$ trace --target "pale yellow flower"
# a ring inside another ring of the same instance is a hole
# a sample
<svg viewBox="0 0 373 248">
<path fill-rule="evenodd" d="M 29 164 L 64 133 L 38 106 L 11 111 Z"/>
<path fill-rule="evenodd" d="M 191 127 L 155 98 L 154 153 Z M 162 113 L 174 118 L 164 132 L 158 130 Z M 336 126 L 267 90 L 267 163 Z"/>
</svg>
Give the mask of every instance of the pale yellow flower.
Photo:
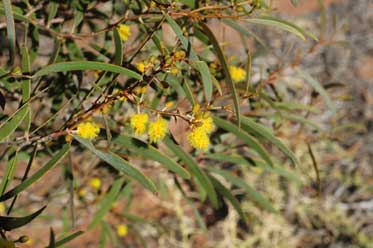
<svg viewBox="0 0 373 248">
<path fill-rule="evenodd" d="M 209 137 L 207 133 L 202 129 L 198 127 L 196 128 L 195 128 L 189 133 L 187 137 L 189 142 L 194 148 L 206 151 L 207 150 L 210 143 Z"/>
<path fill-rule="evenodd" d="M 145 113 L 141 114 L 137 114 L 133 115 L 130 119 L 130 124 L 131 126 L 134 130 L 136 135 L 140 135 L 145 133 L 147 124 L 149 119 L 147 114 Z"/>
<path fill-rule="evenodd" d="M 85 139 L 93 139 L 98 136 L 98 135 L 100 131 L 100 127 L 95 123 L 91 122 L 87 121 L 89 122 L 83 122 L 78 124 L 77 129 L 77 134 L 81 137 Z"/>
<path fill-rule="evenodd" d="M 123 237 L 127 235 L 128 231 L 128 229 L 127 225 L 123 224 L 121 224 L 117 226 L 117 233 L 119 237 Z"/>
<path fill-rule="evenodd" d="M 130 26 L 129 26 L 125 24 L 121 24 L 117 29 L 120 36 L 121 40 L 125 42 L 126 41 L 128 40 L 131 35 L 131 33 Z"/>
<path fill-rule="evenodd" d="M 161 118 L 160 118 L 155 121 L 149 124 L 148 134 L 150 142 L 156 143 L 157 142 L 160 140 L 161 140 L 166 136 L 168 129 L 168 125 L 167 121 Z"/>
<path fill-rule="evenodd" d="M 230 66 L 229 67 L 229 71 L 233 81 L 238 82 L 245 80 L 246 76 L 246 71 L 243 69 L 239 67 L 233 66 L 234 65 Z"/>
<path fill-rule="evenodd" d="M 88 184 L 89 184 L 90 187 L 96 190 L 99 190 L 101 186 L 101 182 L 100 178 L 96 177 L 93 177 L 95 178 L 90 179 Z"/>
</svg>

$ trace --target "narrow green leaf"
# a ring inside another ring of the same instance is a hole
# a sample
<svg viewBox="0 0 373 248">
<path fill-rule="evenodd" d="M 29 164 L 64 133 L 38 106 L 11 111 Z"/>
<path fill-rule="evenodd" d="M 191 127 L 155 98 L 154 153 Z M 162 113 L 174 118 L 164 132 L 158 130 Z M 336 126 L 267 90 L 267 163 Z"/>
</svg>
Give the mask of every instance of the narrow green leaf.
<svg viewBox="0 0 373 248">
<path fill-rule="evenodd" d="M 106 152 L 96 149 L 91 142 L 85 139 L 83 139 L 78 136 L 74 135 L 74 138 L 85 147 L 87 148 L 97 156 L 101 159 L 109 164 L 114 168 L 119 171 L 124 173 L 138 181 L 140 183 L 149 190 L 154 193 L 158 191 L 154 183 L 140 171 L 133 166 L 127 161 L 123 159 L 117 155 L 111 152 Z"/>
<path fill-rule="evenodd" d="M 236 198 L 231 192 L 229 189 L 228 189 L 214 177 L 210 175 L 210 179 L 217 190 L 218 192 L 231 202 L 232 206 L 235 208 L 241 219 L 244 223 L 247 223 L 245 215 L 238 200 Z"/>
<path fill-rule="evenodd" d="M 185 179 L 191 178 L 189 172 L 182 167 L 177 163 L 166 155 L 161 152 L 151 145 L 144 142 L 139 139 L 129 136 L 123 135 L 119 135 L 114 141 L 115 144 L 121 145 L 129 149 L 139 155 L 147 159 L 155 160 L 170 170 L 174 172 L 178 175 Z"/>
<path fill-rule="evenodd" d="M 207 102 L 210 102 L 211 100 L 213 89 L 213 85 L 211 76 L 209 68 L 205 61 L 197 61 L 193 63 L 192 62 L 192 66 L 196 68 L 200 73 L 202 78 L 202 81 L 206 98 Z"/>
<path fill-rule="evenodd" d="M 230 74 L 228 65 L 224 54 L 215 36 L 208 26 L 205 23 L 201 22 L 199 24 L 202 28 L 204 32 L 208 37 L 213 46 L 219 60 L 223 68 L 224 73 L 225 77 L 227 83 L 230 88 L 230 92 L 232 96 L 234 104 L 236 117 L 237 119 L 238 126 L 240 126 L 240 105 L 238 96 L 236 92 L 236 88 L 234 82 L 233 82 Z"/>
<path fill-rule="evenodd" d="M 2 195 L 5 191 L 7 188 L 7 187 L 11 182 L 14 176 L 15 171 L 18 163 L 18 151 L 14 151 L 14 149 L 10 155 L 9 155 L 7 168 L 6 169 L 2 177 L 2 180 L 0 186 L 0 195 Z"/>
<path fill-rule="evenodd" d="M 279 19 L 279 18 L 268 16 L 261 16 L 263 17 L 244 19 L 244 21 L 251 23 L 260 24 L 272 26 L 292 33 L 304 40 L 306 39 L 306 36 L 308 36 L 316 41 L 318 40 L 317 37 L 310 33 L 305 31 L 301 28 L 294 24 L 284 20 Z"/>
<path fill-rule="evenodd" d="M 216 125 L 221 128 L 236 135 L 237 137 L 248 145 L 254 150 L 272 167 L 273 167 L 273 163 L 268 153 L 267 152 L 256 139 L 237 127 L 237 126 L 230 122 L 220 118 L 216 116 L 213 116 L 213 119 Z"/>
<path fill-rule="evenodd" d="M 246 191 L 251 199 L 255 202 L 262 208 L 270 212 L 277 213 L 277 212 L 266 198 L 262 196 L 262 194 L 249 185 L 242 179 L 233 175 L 230 173 L 226 171 L 219 169 L 211 167 L 207 168 L 212 172 L 221 176 L 234 185 L 241 188 Z"/>
<path fill-rule="evenodd" d="M 22 72 L 28 74 L 31 70 L 29 53 L 27 47 L 25 46 L 21 48 L 22 58 Z M 22 82 L 22 102 L 24 103 L 28 101 L 31 95 L 31 79 L 24 79 Z M 31 109 L 28 103 L 27 106 L 28 110 L 25 119 L 25 124 L 26 126 L 25 131 L 28 132 L 30 128 L 31 124 Z"/>
<path fill-rule="evenodd" d="M 113 29 L 114 36 L 115 52 L 114 60 L 114 64 L 121 66 L 123 61 L 123 44 L 120 38 L 120 36 L 117 29 Z"/>
<path fill-rule="evenodd" d="M 88 231 L 89 230 L 93 229 L 96 225 L 100 223 L 100 222 L 108 211 L 109 211 L 117 198 L 120 192 L 123 181 L 122 177 L 119 179 L 115 180 L 111 187 L 110 191 L 107 194 L 101 201 L 100 204 L 100 208 L 95 215 L 92 220 L 88 227 Z"/>
<path fill-rule="evenodd" d="M 9 42 L 10 56 L 10 65 L 13 65 L 15 56 L 16 48 L 16 37 L 15 26 L 12 8 L 11 1 L 9 0 L 3 0 L 3 5 L 6 18 L 6 22 L 7 34 Z"/>
<path fill-rule="evenodd" d="M 57 72 L 74 71 L 81 70 L 102 70 L 125 75 L 139 80 L 143 79 L 141 75 L 133 71 L 123 67 L 116 65 L 101 62 L 87 61 L 73 61 L 71 62 L 64 62 L 52 64 L 45 67 L 35 73 L 31 78 L 36 78 L 42 76 L 50 74 L 48 73 Z"/>
<path fill-rule="evenodd" d="M 11 116 L 0 125 L 0 141 L 2 141 L 9 137 L 16 129 L 22 122 L 28 112 L 29 109 L 27 105 L 23 105 L 20 109 L 18 109 L 16 113 Z"/>
<path fill-rule="evenodd" d="M 302 70 L 299 70 L 299 72 L 300 76 L 304 78 L 306 82 L 310 85 L 323 97 L 331 111 L 332 111 L 333 115 L 336 114 L 336 108 L 333 102 L 326 91 L 321 84 L 308 73 Z"/>
<path fill-rule="evenodd" d="M 53 230 L 51 227 L 50 232 L 50 236 L 48 248 L 54 248 L 56 247 L 55 242 L 55 235 Z"/>
<path fill-rule="evenodd" d="M 41 214 L 46 207 L 45 205 L 44 207 L 43 207 L 34 213 L 30 215 L 23 217 L 8 217 L 0 216 L 0 229 L 2 229 L 6 231 L 9 231 L 14 229 L 19 228 L 27 224 L 37 217 L 37 216 Z"/>
<path fill-rule="evenodd" d="M 41 168 L 30 177 L 0 197 L 0 202 L 4 201 L 13 197 L 17 195 L 21 192 L 27 188 L 39 179 L 46 173 L 56 165 L 67 153 L 70 148 L 70 145 L 66 144 L 65 144 L 59 152 Z"/>
<path fill-rule="evenodd" d="M 250 118 L 248 117 L 242 116 L 242 128 L 246 131 L 256 136 L 258 136 L 264 138 L 268 140 L 275 145 L 292 161 L 293 165 L 299 165 L 299 163 L 293 152 L 284 145 L 281 140 L 274 136 L 274 134 L 266 127 L 254 121 Z"/>
<path fill-rule="evenodd" d="M 79 236 L 83 234 L 85 232 L 81 231 L 78 231 L 60 240 L 56 241 L 55 245 L 57 246 L 55 247 L 59 247 L 69 242 Z"/>
<path fill-rule="evenodd" d="M 216 193 L 214 188 L 211 182 L 208 177 L 204 171 L 200 169 L 198 165 L 192 157 L 187 153 L 169 137 L 164 138 L 164 142 L 171 151 L 184 162 L 191 172 L 203 187 L 206 191 L 209 199 L 213 206 L 216 207 L 218 206 L 218 202 Z"/>
</svg>

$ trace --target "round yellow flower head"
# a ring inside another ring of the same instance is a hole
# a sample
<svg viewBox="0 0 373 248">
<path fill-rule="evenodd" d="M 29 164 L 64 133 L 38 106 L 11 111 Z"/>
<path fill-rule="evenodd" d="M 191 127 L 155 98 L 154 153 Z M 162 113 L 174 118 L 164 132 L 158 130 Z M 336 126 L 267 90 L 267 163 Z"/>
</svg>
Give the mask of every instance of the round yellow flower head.
<svg viewBox="0 0 373 248">
<path fill-rule="evenodd" d="M 101 180 L 97 177 L 93 177 L 95 178 L 90 179 L 89 183 L 88 183 L 90 187 L 91 187 L 96 190 L 100 189 L 101 185 Z"/>
<path fill-rule="evenodd" d="M 130 124 L 131 126 L 134 130 L 136 135 L 140 135 L 145 133 L 147 124 L 149 119 L 147 114 L 145 113 L 143 114 L 137 114 L 133 115 L 130 119 Z"/>
<path fill-rule="evenodd" d="M 161 140 L 165 137 L 168 130 L 168 125 L 167 121 L 161 118 L 160 118 L 155 121 L 149 124 L 148 134 L 150 142 L 155 143 Z"/>
<path fill-rule="evenodd" d="M 82 197 L 86 196 L 87 192 L 86 188 L 81 188 L 78 193 L 79 197 L 84 198 Z"/>
<path fill-rule="evenodd" d="M 194 148 L 206 151 L 208 148 L 210 142 L 209 138 L 207 134 L 204 130 L 199 127 L 198 127 L 196 128 L 195 128 L 189 133 L 187 137 L 189 142 Z"/>
<path fill-rule="evenodd" d="M 178 74 L 180 70 L 176 67 L 172 67 L 169 72 L 171 73 L 169 74 L 177 75 Z"/>
<path fill-rule="evenodd" d="M 131 34 L 130 26 L 129 26 L 125 24 L 121 24 L 117 29 L 120 36 L 121 40 L 125 42 L 126 41 L 127 41 Z"/>
<path fill-rule="evenodd" d="M 144 62 L 138 62 L 136 66 L 138 70 L 142 73 L 144 73 L 145 72 L 146 66 Z"/>
<path fill-rule="evenodd" d="M 85 139 L 93 139 L 98 136 L 99 132 L 100 132 L 100 128 L 96 123 L 88 121 L 89 122 L 85 122 L 79 123 L 79 125 L 77 127 L 77 134 L 81 137 Z"/>
<path fill-rule="evenodd" d="M 233 66 L 229 66 L 229 70 L 232 78 L 234 80 L 232 81 L 238 82 L 243 81 L 246 77 L 246 71 L 243 69 L 239 67 Z"/>
<path fill-rule="evenodd" d="M 214 130 L 214 126 L 212 117 L 208 114 L 205 113 L 200 116 L 196 118 L 197 126 L 199 128 L 203 130 L 208 134 L 209 134 Z"/>
<path fill-rule="evenodd" d="M 123 224 L 121 224 L 117 226 L 117 233 L 119 237 L 123 237 L 127 235 L 128 231 L 128 229 L 127 225 Z"/>
<path fill-rule="evenodd" d="M 174 58 L 177 60 L 183 60 L 185 58 L 186 54 L 184 51 L 180 50 L 181 51 L 176 51 L 174 54 Z"/>
</svg>

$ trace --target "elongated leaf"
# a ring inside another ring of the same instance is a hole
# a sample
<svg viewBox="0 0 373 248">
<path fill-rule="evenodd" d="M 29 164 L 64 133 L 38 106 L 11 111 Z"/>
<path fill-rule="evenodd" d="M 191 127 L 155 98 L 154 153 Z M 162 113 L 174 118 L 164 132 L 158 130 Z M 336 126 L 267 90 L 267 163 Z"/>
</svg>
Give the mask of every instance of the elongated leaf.
<svg viewBox="0 0 373 248">
<path fill-rule="evenodd" d="M 53 230 L 51 227 L 50 232 L 50 236 L 48 248 L 54 248 L 56 247 L 55 242 L 55 235 Z"/>
<path fill-rule="evenodd" d="M 8 164 L 6 169 L 3 175 L 2 180 L 0 186 L 0 195 L 2 195 L 5 191 L 7 187 L 11 182 L 14 176 L 15 171 L 18 163 L 18 151 L 14 151 L 14 156 L 13 154 L 9 155 Z"/>
<path fill-rule="evenodd" d="M 336 108 L 333 102 L 326 91 L 321 84 L 308 73 L 302 70 L 299 70 L 299 74 L 304 78 L 306 82 L 310 85 L 323 97 L 326 102 L 326 103 L 334 115 L 335 113 L 336 115 Z"/>
<path fill-rule="evenodd" d="M 205 154 L 206 157 L 213 160 L 241 165 L 250 166 L 257 166 L 267 171 L 275 173 L 281 176 L 298 184 L 301 184 L 300 176 L 292 171 L 287 170 L 282 167 L 275 164 L 273 167 L 268 166 L 268 165 L 265 161 L 253 158 L 250 161 L 242 156 L 233 154 L 219 154 L 216 153 L 212 154 Z"/>
<path fill-rule="evenodd" d="M 10 64 L 13 65 L 16 49 L 16 37 L 15 26 L 12 8 L 11 1 L 9 0 L 3 0 L 3 5 L 6 18 L 6 25 L 8 38 L 9 42 L 10 54 Z"/>
<path fill-rule="evenodd" d="M 189 169 L 192 175 L 196 178 L 206 191 L 209 199 L 213 206 L 216 207 L 218 206 L 218 202 L 216 193 L 214 188 L 211 182 L 208 177 L 203 170 L 200 169 L 198 165 L 192 157 L 187 153 L 169 137 L 164 138 L 164 142 L 171 151 L 178 157 L 182 160 Z"/>
<path fill-rule="evenodd" d="M 24 46 L 21 51 L 22 55 L 22 72 L 26 74 L 30 73 L 31 70 L 29 53 L 27 48 L 28 47 Z M 31 93 L 31 79 L 24 79 L 22 82 L 22 102 L 24 103 L 28 101 L 30 97 Z M 28 110 L 26 115 L 25 118 L 26 130 L 24 131 L 28 132 L 30 128 L 31 124 L 31 110 L 30 106 L 27 106 Z M 29 105 L 28 102 L 27 105 Z"/>
<path fill-rule="evenodd" d="M 64 62 L 52 64 L 45 67 L 35 73 L 31 78 L 36 78 L 42 76 L 50 74 L 48 73 L 57 72 L 74 71 L 81 70 L 100 70 L 112 72 L 122 74 L 139 80 L 143 78 L 141 75 L 133 71 L 123 67 L 116 65 L 101 62 L 87 61 L 75 61 L 71 62 Z"/>
<path fill-rule="evenodd" d="M 317 41 L 318 39 L 314 35 L 310 33 L 305 31 L 296 25 L 287 21 L 279 19 L 279 18 L 268 16 L 261 16 L 263 17 L 244 19 L 244 20 L 250 23 L 260 24 L 272 26 L 292 33 L 296 35 L 302 39 L 305 40 L 307 35 L 308 36 Z"/>
<path fill-rule="evenodd" d="M 100 208 L 95 215 L 93 219 L 89 225 L 88 228 L 90 230 L 100 223 L 100 222 L 108 211 L 109 211 L 117 198 L 120 192 L 122 183 L 123 183 L 123 179 L 121 178 L 122 179 L 117 179 L 111 186 L 110 190 L 105 197 L 101 200 L 100 204 Z"/>
<path fill-rule="evenodd" d="M 114 63 L 119 66 L 122 65 L 123 59 L 123 44 L 121 40 L 117 29 L 115 29 L 113 30 L 114 34 L 114 38 L 115 50 Z"/>
<path fill-rule="evenodd" d="M 30 215 L 23 217 L 8 217 L 0 216 L 0 229 L 2 229 L 6 231 L 9 231 L 23 226 L 27 224 L 37 217 L 37 216 L 41 214 L 46 207 L 45 205 L 44 207 L 43 207 L 34 213 Z"/>
<path fill-rule="evenodd" d="M 234 134 L 241 140 L 247 144 L 254 150 L 272 167 L 273 167 L 273 163 L 268 153 L 267 152 L 261 145 L 257 140 L 242 130 L 240 129 L 235 125 L 228 121 L 227 121 L 213 115 L 213 119 L 217 126 L 225 130 Z"/>
<path fill-rule="evenodd" d="M 231 202 L 232 206 L 235 208 L 241 219 L 245 224 L 246 222 L 247 224 L 245 215 L 238 200 L 236 198 L 231 192 L 229 189 L 228 189 L 222 184 L 214 177 L 210 175 L 210 179 L 217 190 L 218 192 Z"/>
<path fill-rule="evenodd" d="M 230 93 L 231 93 L 233 99 L 238 126 L 240 126 L 240 105 L 238 96 L 236 92 L 236 88 L 230 74 L 228 64 L 227 64 L 225 56 L 216 38 L 213 33 L 210 29 L 205 23 L 201 22 L 199 24 L 202 28 L 204 32 L 208 37 L 213 46 L 219 60 L 223 68 L 224 73 L 226 81 L 230 89 Z"/>
<path fill-rule="evenodd" d="M 58 247 L 59 247 L 69 242 L 79 236 L 83 234 L 85 232 L 81 231 L 78 231 L 60 240 L 56 241 L 55 246 Z"/>
<path fill-rule="evenodd" d="M 41 168 L 30 177 L 28 178 L 20 184 L 0 197 L 0 202 L 4 201 L 18 194 L 27 188 L 39 179 L 46 173 L 51 169 L 66 155 L 70 148 L 70 145 L 66 144 L 65 144 L 59 152 Z"/>
<path fill-rule="evenodd" d="M 11 135 L 22 122 L 25 117 L 27 114 L 29 109 L 28 109 L 27 105 L 23 105 L 20 109 L 18 109 L 16 113 L 12 116 L 11 116 L 0 125 L 0 141 L 2 141 L 4 140 Z"/>
<path fill-rule="evenodd" d="M 202 81 L 206 98 L 207 102 L 210 102 L 211 100 L 213 89 L 213 85 L 211 76 L 209 68 L 205 61 L 197 61 L 196 62 L 192 64 L 200 73 L 202 78 Z"/>
<path fill-rule="evenodd" d="M 74 138 L 85 147 L 87 148 L 97 156 L 101 159 L 109 164 L 114 168 L 119 171 L 124 173 L 138 181 L 141 184 L 152 192 L 156 192 L 158 190 L 157 189 L 154 183 L 140 171 L 129 163 L 129 162 L 123 159 L 117 155 L 111 152 L 106 152 L 96 149 L 91 142 L 78 136 L 74 135 Z"/>
<path fill-rule="evenodd" d="M 262 137 L 268 140 L 278 147 L 285 155 L 287 155 L 294 165 L 299 165 L 299 163 L 292 151 L 285 146 L 282 142 L 282 141 L 275 137 L 273 133 L 272 132 L 268 130 L 268 128 L 258 123 L 257 123 L 250 118 L 243 116 L 242 117 L 242 128 L 246 131 L 254 135 Z"/>
<path fill-rule="evenodd" d="M 223 177 L 228 181 L 234 185 L 241 188 L 247 192 L 251 199 L 264 209 L 270 212 L 276 213 L 277 212 L 266 198 L 262 196 L 262 194 L 257 191 L 252 187 L 249 185 L 242 179 L 233 175 L 229 172 L 219 169 L 211 167 L 207 168 L 214 173 L 219 175 Z"/>
<path fill-rule="evenodd" d="M 190 178 L 190 173 L 173 160 L 166 155 L 162 153 L 155 148 L 151 145 L 144 142 L 136 138 L 124 135 L 119 135 L 114 141 L 114 143 L 121 145 L 133 151 L 137 154 L 145 158 L 154 160 L 158 162 L 170 170 L 174 172 L 183 178 L 188 179 Z"/>
</svg>

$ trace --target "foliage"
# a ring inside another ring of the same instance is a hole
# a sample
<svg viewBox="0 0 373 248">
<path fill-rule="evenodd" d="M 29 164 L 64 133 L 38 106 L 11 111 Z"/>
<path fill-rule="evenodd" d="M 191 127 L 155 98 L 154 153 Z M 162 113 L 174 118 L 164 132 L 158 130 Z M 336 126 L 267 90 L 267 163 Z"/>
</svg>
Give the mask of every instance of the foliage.
<svg viewBox="0 0 373 248">
<path fill-rule="evenodd" d="M 281 211 L 268 197 L 243 178 L 247 168 L 261 168 L 297 183 L 302 183 L 290 166 L 296 167 L 300 164 L 292 151 L 278 135 L 282 120 L 286 119 L 315 127 L 296 113 L 300 110 L 310 113 L 311 106 L 287 102 L 274 84 L 287 66 L 298 67 L 296 62 L 264 73 L 263 78 L 251 78 L 253 55 L 247 49 L 247 54 L 235 60 L 231 58 L 211 27 L 212 22 L 232 26 L 243 37 L 251 35 L 244 24 L 270 26 L 275 29 L 287 32 L 317 47 L 319 41 L 314 35 L 289 21 L 271 16 L 270 1 L 259 0 L 245 1 L 166 1 L 91 1 L 83 0 L 55 1 L 3 0 L 0 11 L 7 23 L 7 30 L 0 30 L 2 41 L 7 43 L 0 48 L 0 53 L 6 55 L 0 68 L 0 96 L 2 108 L 0 128 L 1 160 L 8 162 L 2 178 L 0 202 L 5 202 L 8 215 L 12 215 L 18 199 L 24 198 L 29 188 L 41 182 L 49 188 L 48 176 L 57 165 L 65 169 L 65 194 L 69 195 L 70 215 L 64 220 L 75 226 L 74 201 L 84 201 L 87 195 L 82 170 L 72 158 L 82 155 L 84 163 L 95 163 L 85 169 L 95 176 L 89 183 L 97 200 L 90 203 L 96 209 L 87 230 L 101 226 L 101 247 L 112 241 L 112 223 L 104 216 L 109 216 L 117 201 L 124 198 L 128 204 L 137 196 L 131 192 L 140 184 L 158 198 L 165 192 L 162 178 L 172 178 L 188 205 L 200 204 L 220 210 L 229 201 L 239 215 L 242 223 L 246 223 L 252 207 L 273 213 Z M 1 217 L 0 228 L 4 240 L 14 229 L 27 224 L 42 212 L 45 208 L 25 217 Z M 321 84 L 306 71 L 300 70 L 295 72 L 326 100 L 332 114 L 336 112 L 332 100 Z M 83 234 L 67 227 L 60 239 L 55 240 L 54 231 L 50 231 L 49 247 L 60 246 Z M 123 237 L 131 232 L 131 223 L 139 220 L 125 213 L 119 217 L 124 223 L 115 223 L 118 237 Z M 27 163 L 21 180 L 15 180 L 15 173 L 22 154 Z M 204 225 L 199 208 L 193 207 L 197 219 Z M 249 207 L 242 206 L 243 199 L 250 199 L 253 205 Z M 44 166 L 34 167 L 38 162 L 43 162 Z M 146 166 L 149 161 L 159 166 Z"/>
</svg>

